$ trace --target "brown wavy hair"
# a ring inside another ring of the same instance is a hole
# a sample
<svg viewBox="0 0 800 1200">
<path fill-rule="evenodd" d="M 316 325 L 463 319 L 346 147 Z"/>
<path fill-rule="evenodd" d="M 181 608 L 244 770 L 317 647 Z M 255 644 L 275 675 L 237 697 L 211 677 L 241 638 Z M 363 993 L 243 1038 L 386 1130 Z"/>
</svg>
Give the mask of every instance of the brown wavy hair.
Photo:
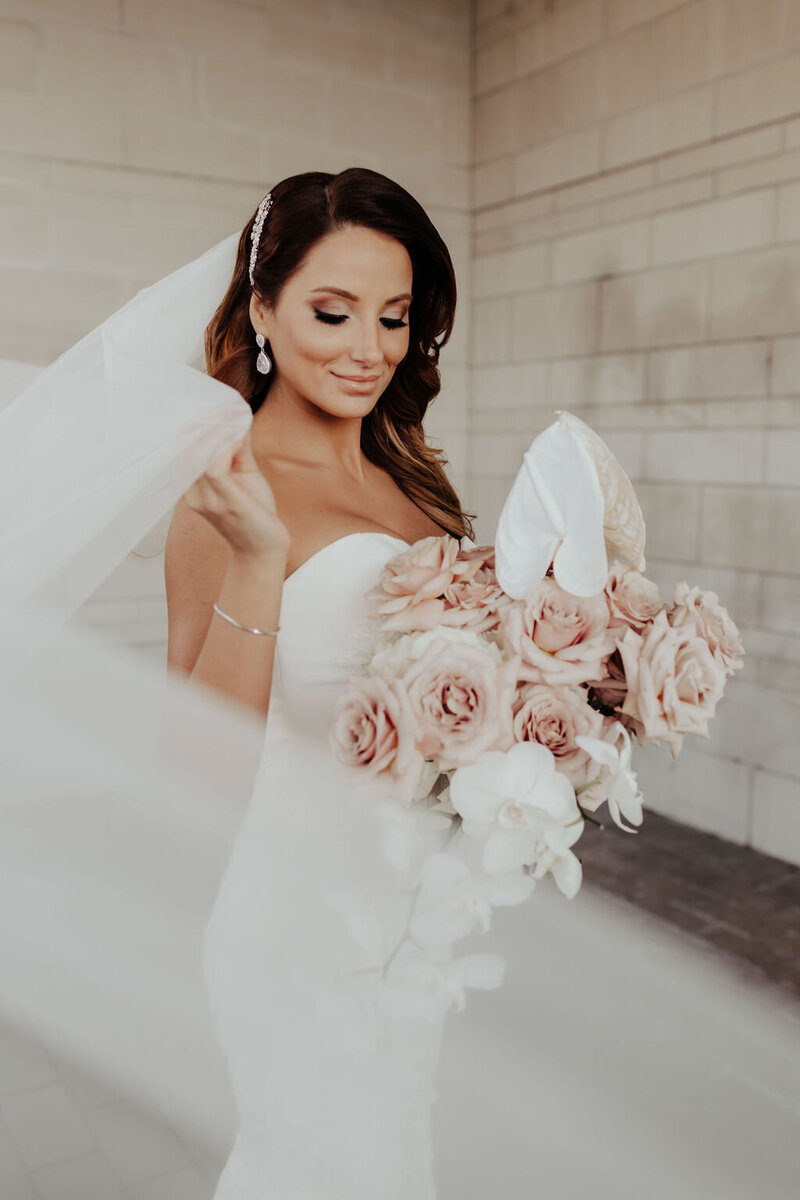
<svg viewBox="0 0 800 1200">
<path fill-rule="evenodd" d="M 337 173 L 307 172 L 288 177 L 271 189 L 273 202 L 262 231 L 254 273 L 254 289 L 265 303 L 274 308 L 284 284 L 299 269 L 312 247 L 324 236 L 347 225 L 364 226 L 395 238 L 406 248 L 412 263 L 414 300 L 409 310 L 409 349 L 375 406 L 361 421 L 361 448 L 367 459 L 389 473 L 403 492 L 451 536 L 473 538 L 472 514 L 465 514 L 444 469 L 447 460 L 441 451 L 428 444 L 422 427 L 426 411 L 440 390 L 439 353 L 452 333 L 457 295 L 455 273 L 447 247 L 421 205 L 403 187 L 381 174 L 365 168 L 350 168 Z M 252 290 L 249 279 L 250 237 L 255 211 L 240 235 L 232 283 L 204 333 L 207 373 L 237 389 L 255 413 L 267 397 L 274 374 L 258 374 L 249 306 Z"/>
</svg>

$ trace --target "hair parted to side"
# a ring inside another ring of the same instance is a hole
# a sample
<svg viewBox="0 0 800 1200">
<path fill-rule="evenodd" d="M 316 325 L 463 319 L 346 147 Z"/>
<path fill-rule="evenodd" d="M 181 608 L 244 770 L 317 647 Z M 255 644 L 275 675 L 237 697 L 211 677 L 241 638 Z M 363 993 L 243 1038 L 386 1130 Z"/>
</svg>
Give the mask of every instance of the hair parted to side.
<svg viewBox="0 0 800 1200">
<path fill-rule="evenodd" d="M 272 206 L 262 231 L 254 271 L 254 288 L 267 305 L 276 306 L 283 285 L 301 266 L 312 247 L 327 234 L 349 225 L 364 226 L 397 239 L 406 249 L 412 262 L 414 299 L 409 310 L 409 349 L 374 408 L 362 419 L 361 446 L 366 457 L 391 475 L 400 488 L 431 518 L 454 537 L 473 536 L 473 526 L 445 472 L 443 453 L 427 444 L 422 423 L 429 404 L 440 391 L 439 352 L 452 333 L 457 295 L 454 269 L 447 247 L 421 205 L 401 185 L 368 168 L 349 168 L 339 173 L 307 172 L 288 177 L 271 188 Z M 255 211 L 240 235 L 232 283 L 204 333 L 208 374 L 237 389 L 255 413 L 267 396 L 274 374 L 264 376 L 255 370 L 254 334 L 248 310 L 252 291 L 249 278 L 250 236 L 256 215 Z"/>
</svg>

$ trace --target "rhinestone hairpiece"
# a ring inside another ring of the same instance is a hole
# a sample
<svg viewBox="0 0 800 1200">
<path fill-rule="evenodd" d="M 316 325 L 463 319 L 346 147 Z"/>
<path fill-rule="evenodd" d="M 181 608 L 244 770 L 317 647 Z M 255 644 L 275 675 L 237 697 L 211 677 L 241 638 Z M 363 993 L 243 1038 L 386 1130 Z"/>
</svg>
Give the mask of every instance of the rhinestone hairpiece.
<svg viewBox="0 0 800 1200">
<path fill-rule="evenodd" d="M 257 257 L 259 244 L 264 223 L 272 205 L 272 193 L 268 192 L 259 205 L 250 236 L 252 244 L 249 263 L 249 277 L 251 286 L 254 286 L 254 269 Z"/>
</svg>

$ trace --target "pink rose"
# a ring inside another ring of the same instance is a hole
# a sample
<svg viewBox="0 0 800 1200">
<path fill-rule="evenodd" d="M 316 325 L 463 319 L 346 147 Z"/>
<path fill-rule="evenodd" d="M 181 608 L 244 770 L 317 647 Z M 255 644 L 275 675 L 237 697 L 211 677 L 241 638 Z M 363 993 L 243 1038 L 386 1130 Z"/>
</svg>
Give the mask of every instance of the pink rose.
<svg viewBox="0 0 800 1200">
<path fill-rule="evenodd" d="M 503 661 L 496 646 L 434 637 L 419 657 L 407 661 L 400 675 L 419 733 L 416 747 L 424 757 L 433 759 L 442 771 L 473 762 L 484 750 L 509 748 L 512 743 L 511 712 L 517 663 Z"/>
<path fill-rule="evenodd" d="M 365 594 L 366 598 L 377 601 L 375 615 L 386 617 L 380 626 L 383 631 L 429 630 L 440 624 L 445 605 L 442 596 L 455 577 L 460 544 L 457 539 L 446 535 L 441 537 L 428 537 L 417 542 L 406 551 L 392 558 L 384 567 L 378 586 Z"/>
<path fill-rule="evenodd" d="M 347 765 L 367 768 L 374 774 L 388 772 L 400 785 L 401 797 L 406 803 L 410 801 L 422 767 L 422 757 L 416 749 L 416 726 L 405 689 L 376 675 L 352 680 L 348 688 L 339 696 L 334 710 L 330 732 L 331 746 L 338 760 Z"/>
<path fill-rule="evenodd" d="M 455 566 L 457 572 L 452 581 L 445 587 L 443 595 L 444 607 L 440 620 L 441 625 L 470 629 L 476 632 L 487 632 L 496 630 L 499 624 L 499 614 L 501 609 L 511 603 L 511 599 L 501 588 L 496 578 L 493 546 L 480 546 L 469 550 L 460 550 Z"/>
<path fill-rule="evenodd" d="M 686 732 L 708 737 L 708 722 L 713 716 L 724 687 L 725 669 L 713 656 L 706 641 L 698 635 L 693 622 L 677 628 L 670 625 L 666 611 L 662 611 L 641 636 L 629 628 L 618 643 L 629 689 L 621 712 L 641 725 L 640 737 L 658 743 L 663 740 L 670 745 L 673 757 L 677 757 Z"/>
<path fill-rule="evenodd" d="M 574 786 L 580 786 L 586 782 L 589 755 L 575 743 L 577 734 L 600 738 L 603 726 L 603 717 L 588 705 L 586 689 L 575 686 L 562 687 L 529 683 L 519 689 L 514 703 L 513 730 L 516 741 L 535 741 L 547 747 L 555 757 L 557 768 L 563 772 Z"/>
<path fill-rule="evenodd" d="M 741 656 L 744 652 L 740 633 L 725 607 L 720 605 L 717 594 L 712 591 L 702 591 L 696 587 L 690 588 L 685 580 L 680 580 L 675 586 L 674 605 L 669 614 L 670 624 L 677 629 L 693 623 L 699 636 L 706 641 L 713 656 L 724 668 L 727 677 L 743 666 Z"/>
<path fill-rule="evenodd" d="M 619 629 L 622 634 L 627 626 L 639 633 L 666 606 L 656 585 L 638 572 L 625 565 L 618 565 L 611 568 L 604 592 L 610 613 L 610 629 Z"/>
<path fill-rule="evenodd" d="M 606 674 L 605 660 L 614 648 L 614 638 L 608 632 L 609 613 L 604 594 L 586 598 L 575 596 L 561 589 L 552 578 L 544 578 L 525 600 L 515 601 L 501 611 L 501 638 L 508 654 L 521 656 L 520 678 L 528 681 L 567 686 L 604 678 Z"/>
</svg>

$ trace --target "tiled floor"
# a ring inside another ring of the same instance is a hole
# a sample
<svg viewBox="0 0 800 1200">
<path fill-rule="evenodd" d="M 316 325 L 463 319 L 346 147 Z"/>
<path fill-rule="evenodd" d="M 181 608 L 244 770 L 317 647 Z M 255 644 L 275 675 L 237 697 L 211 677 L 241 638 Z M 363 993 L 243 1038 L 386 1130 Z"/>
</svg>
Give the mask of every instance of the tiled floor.
<svg viewBox="0 0 800 1200">
<path fill-rule="evenodd" d="M 59 1063 L 35 1044 L 9 1030 L 0 1030 L 0 1200 L 209 1200 L 222 1164 L 211 1163 L 164 1126 L 157 1125 L 125 1101 L 106 1094 L 69 1065 Z M 747 977 L 773 984 L 800 1000 L 800 869 L 649 812 L 638 834 L 625 834 L 610 823 L 602 832 L 589 823 L 577 848 L 583 861 L 585 884 L 611 892 L 686 932 L 687 936 L 730 957 Z"/>
<path fill-rule="evenodd" d="M 0 1029 L 0 1199 L 5 1200 L 210 1200 L 218 1173 L 169 1129 L 146 1116 L 129 1103 L 109 1094 L 71 1066 L 46 1053 L 34 1042 L 9 1029 Z"/>
<path fill-rule="evenodd" d="M 588 822 L 576 850 L 583 863 L 585 881 L 624 899 L 687 932 L 690 936 L 731 956 L 742 972 L 753 979 L 766 981 L 800 998 L 800 869 L 752 849 L 739 846 L 648 811 L 637 834 L 626 834 L 609 821 L 602 831 Z"/>
</svg>

